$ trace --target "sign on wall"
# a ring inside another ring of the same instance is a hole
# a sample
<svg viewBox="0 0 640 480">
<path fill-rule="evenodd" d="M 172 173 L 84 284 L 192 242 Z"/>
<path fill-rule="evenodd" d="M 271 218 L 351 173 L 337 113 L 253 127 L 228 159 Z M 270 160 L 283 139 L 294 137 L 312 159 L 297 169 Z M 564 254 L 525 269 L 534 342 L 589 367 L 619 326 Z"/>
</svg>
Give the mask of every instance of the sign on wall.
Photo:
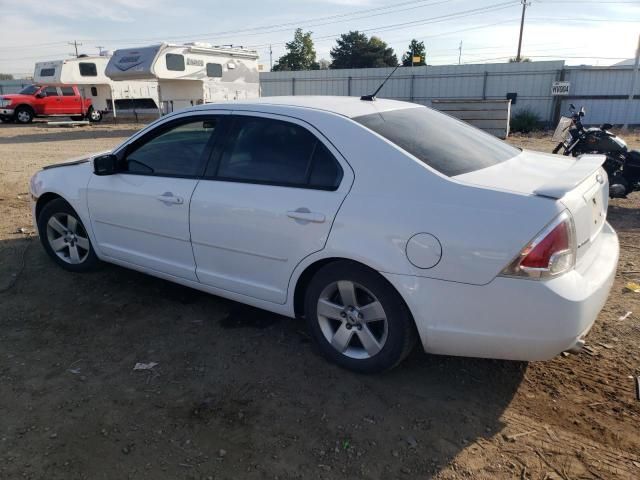
<svg viewBox="0 0 640 480">
<path fill-rule="evenodd" d="M 553 81 L 551 91 L 552 96 L 564 96 L 569 95 L 570 87 L 570 82 L 566 81 Z"/>
</svg>

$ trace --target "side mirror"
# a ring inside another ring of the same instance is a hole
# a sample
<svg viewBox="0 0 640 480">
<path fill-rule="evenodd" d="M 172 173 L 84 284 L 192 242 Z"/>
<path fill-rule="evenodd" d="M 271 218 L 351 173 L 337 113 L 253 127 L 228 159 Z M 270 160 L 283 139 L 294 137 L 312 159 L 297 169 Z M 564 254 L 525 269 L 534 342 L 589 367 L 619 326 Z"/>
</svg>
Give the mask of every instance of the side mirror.
<svg viewBox="0 0 640 480">
<path fill-rule="evenodd" d="M 94 174 L 100 176 L 112 175 L 117 173 L 118 159 L 116 155 L 112 154 L 106 154 L 99 156 L 95 157 L 93 161 L 94 170 Z"/>
</svg>

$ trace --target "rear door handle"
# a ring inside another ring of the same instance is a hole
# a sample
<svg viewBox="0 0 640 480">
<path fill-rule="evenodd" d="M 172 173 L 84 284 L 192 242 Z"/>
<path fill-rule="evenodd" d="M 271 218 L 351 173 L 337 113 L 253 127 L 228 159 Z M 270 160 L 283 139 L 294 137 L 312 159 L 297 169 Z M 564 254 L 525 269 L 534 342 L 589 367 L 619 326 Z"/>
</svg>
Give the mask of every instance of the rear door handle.
<svg viewBox="0 0 640 480">
<path fill-rule="evenodd" d="M 157 196 L 156 199 L 166 204 L 166 205 L 173 204 L 182 204 L 184 203 L 184 199 L 182 197 L 178 196 L 174 196 L 172 192 L 166 192 L 161 195 Z"/>
<path fill-rule="evenodd" d="M 287 211 L 287 216 L 291 218 L 305 223 L 310 222 L 317 223 L 321 223 L 325 222 L 326 218 L 323 214 L 309 211 L 311 210 L 303 207 L 292 211 Z"/>
</svg>

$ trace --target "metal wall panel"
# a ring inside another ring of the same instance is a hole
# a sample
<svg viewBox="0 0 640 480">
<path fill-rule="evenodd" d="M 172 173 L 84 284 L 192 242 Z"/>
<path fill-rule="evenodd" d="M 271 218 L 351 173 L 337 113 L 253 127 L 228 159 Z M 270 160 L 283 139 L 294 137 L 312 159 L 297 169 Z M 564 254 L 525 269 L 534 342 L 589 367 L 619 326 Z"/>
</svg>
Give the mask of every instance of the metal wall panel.
<svg viewBox="0 0 640 480">
<path fill-rule="evenodd" d="M 633 70 L 629 67 L 565 67 L 563 61 L 542 61 L 544 62 L 404 67 L 398 70 L 377 96 L 384 98 L 390 98 L 429 105 L 432 99 L 484 99 L 497 100 L 504 99 L 509 92 L 518 93 L 516 102 L 512 106 L 512 115 L 525 108 L 535 111 L 546 122 L 553 123 L 557 102 L 560 102 L 561 112 L 565 113 L 569 103 L 584 104 L 588 110 L 586 120 L 591 124 L 607 122 L 618 124 L 627 123 L 640 124 L 639 100 L 634 100 L 628 108 L 628 101 L 621 97 L 629 94 Z M 295 95 L 346 95 L 357 96 L 372 93 L 390 72 L 392 68 L 375 68 L 294 72 L 266 72 L 260 74 L 263 96 L 290 95 L 295 91 Z M 551 93 L 552 82 L 560 79 L 562 69 L 566 80 L 571 82 L 570 96 L 566 99 L 553 97 Z M 614 98 L 588 98 L 594 96 L 614 96 Z"/>
</svg>

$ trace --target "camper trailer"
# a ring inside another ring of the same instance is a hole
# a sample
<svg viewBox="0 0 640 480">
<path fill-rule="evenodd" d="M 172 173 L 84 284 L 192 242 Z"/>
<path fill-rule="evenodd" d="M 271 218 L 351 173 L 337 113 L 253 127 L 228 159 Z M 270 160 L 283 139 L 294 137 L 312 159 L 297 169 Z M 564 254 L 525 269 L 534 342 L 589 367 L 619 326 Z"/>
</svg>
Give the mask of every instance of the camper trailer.
<svg viewBox="0 0 640 480">
<path fill-rule="evenodd" d="M 113 81 L 157 80 L 160 100 L 160 113 L 164 114 L 193 105 L 218 101 L 257 98 L 259 94 L 258 56 L 256 51 L 234 47 L 221 47 L 203 43 L 189 43 L 182 45 L 162 43 L 162 44 L 139 48 L 120 49 L 115 51 L 106 68 L 106 75 Z"/>
<path fill-rule="evenodd" d="M 104 112 L 110 112 L 117 116 L 117 110 L 126 109 L 156 109 L 158 104 L 157 82 L 150 80 L 120 82 L 114 81 L 105 75 L 105 69 L 109 61 L 109 54 L 90 56 L 82 55 L 77 58 L 53 61 L 39 62 L 35 64 L 34 83 L 58 86 L 63 85 L 77 85 L 83 97 L 90 99 L 94 109 Z"/>
</svg>

